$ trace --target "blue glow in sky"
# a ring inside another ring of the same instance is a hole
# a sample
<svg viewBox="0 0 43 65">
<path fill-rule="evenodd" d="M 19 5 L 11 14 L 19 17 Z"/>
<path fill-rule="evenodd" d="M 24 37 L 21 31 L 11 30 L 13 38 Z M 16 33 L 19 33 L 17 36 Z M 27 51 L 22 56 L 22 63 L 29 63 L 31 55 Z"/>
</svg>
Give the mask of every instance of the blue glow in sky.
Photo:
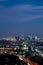
<svg viewBox="0 0 43 65">
<path fill-rule="evenodd" d="M 0 0 L 0 37 L 15 37 L 13 36 L 24 34 L 25 35 L 29 34 L 35 36 L 36 35 L 40 37 L 43 37 L 43 0 Z"/>
</svg>

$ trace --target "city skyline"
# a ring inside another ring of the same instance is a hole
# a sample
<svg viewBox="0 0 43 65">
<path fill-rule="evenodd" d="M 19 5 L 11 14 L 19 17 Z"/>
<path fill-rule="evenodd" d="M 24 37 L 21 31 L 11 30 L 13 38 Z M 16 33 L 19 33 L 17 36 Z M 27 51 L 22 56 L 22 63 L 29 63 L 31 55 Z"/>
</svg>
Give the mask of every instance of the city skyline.
<svg viewBox="0 0 43 65">
<path fill-rule="evenodd" d="M 21 34 L 26 35 L 30 35 L 34 36 L 43 37 L 43 1 L 41 0 L 35 0 L 37 1 L 31 0 L 0 0 L 0 37 L 13 37 L 17 35 L 23 35 Z"/>
</svg>

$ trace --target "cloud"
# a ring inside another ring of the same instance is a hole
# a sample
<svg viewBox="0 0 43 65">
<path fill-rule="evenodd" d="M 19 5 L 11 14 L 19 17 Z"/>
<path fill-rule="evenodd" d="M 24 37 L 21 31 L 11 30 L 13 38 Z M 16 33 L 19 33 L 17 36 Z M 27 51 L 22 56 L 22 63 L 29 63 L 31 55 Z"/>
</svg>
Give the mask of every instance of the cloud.
<svg viewBox="0 0 43 65">
<path fill-rule="evenodd" d="M 26 5 L 17 5 L 9 8 L 1 7 L 0 8 L 0 22 L 24 22 L 31 21 L 36 19 L 43 18 L 43 6 L 38 6 Z"/>
</svg>

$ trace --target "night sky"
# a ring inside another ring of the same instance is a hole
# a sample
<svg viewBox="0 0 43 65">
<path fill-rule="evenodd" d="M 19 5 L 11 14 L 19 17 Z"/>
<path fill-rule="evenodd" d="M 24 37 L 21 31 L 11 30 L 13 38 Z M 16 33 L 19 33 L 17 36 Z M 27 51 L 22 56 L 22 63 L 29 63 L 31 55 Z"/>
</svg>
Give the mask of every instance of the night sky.
<svg viewBox="0 0 43 65">
<path fill-rule="evenodd" d="M 0 35 L 1 39 L 3 37 L 13 37 L 17 35 L 23 35 L 21 34 L 26 35 L 30 35 L 34 36 L 43 37 L 43 0 L 0 0 Z"/>
</svg>

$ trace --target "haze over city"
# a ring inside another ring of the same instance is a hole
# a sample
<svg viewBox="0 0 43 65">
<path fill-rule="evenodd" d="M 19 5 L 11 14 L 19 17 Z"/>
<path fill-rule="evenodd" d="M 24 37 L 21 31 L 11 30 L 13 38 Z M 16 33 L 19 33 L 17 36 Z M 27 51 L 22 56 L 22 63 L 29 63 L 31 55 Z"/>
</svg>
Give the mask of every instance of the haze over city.
<svg viewBox="0 0 43 65">
<path fill-rule="evenodd" d="M 14 37 L 16 35 L 22 35 L 20 34 L 27 35 L 31 35 L 41 37 L 43 37 L 43 0 L 0 0 L 0 37 Z"/>
</svg>

